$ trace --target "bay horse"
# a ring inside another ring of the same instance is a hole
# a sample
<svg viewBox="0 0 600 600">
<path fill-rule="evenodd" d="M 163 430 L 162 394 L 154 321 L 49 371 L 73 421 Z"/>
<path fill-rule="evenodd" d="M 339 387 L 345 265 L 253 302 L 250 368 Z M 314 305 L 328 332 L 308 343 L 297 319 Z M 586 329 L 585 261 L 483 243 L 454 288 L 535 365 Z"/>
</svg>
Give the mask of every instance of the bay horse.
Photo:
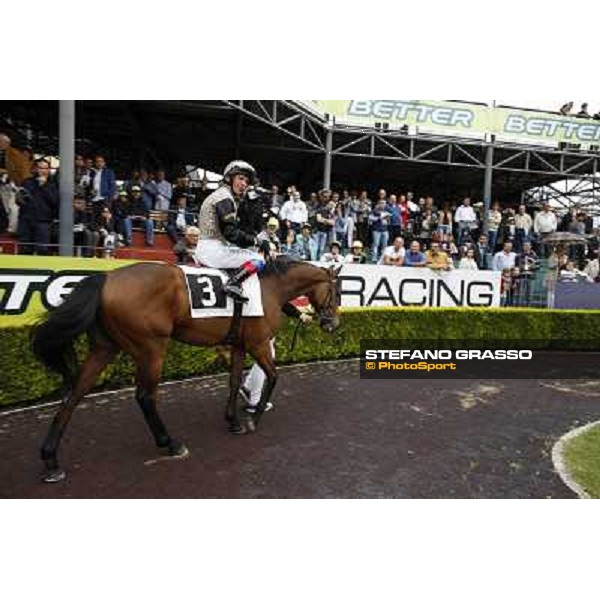
<svg viewBox="0 0 600 600">
<path fill-rule="evenodd" d="M 50 369 L 62 375 L 65 388 L 63 399 L 41 448 L 41 457 L 45 466 L 44 482 L 55 482 L 66 478 L 57 458 L 59 444 L 76 405 L 92 388 L 102 371 L 122 351 L 131 356 L 135 364 L 135 396 L 158 447 L 166 449 L 169 456 L 178 457 L 188 454 L 185 445 L 170 435 L 157 411 L 156 402 L 158 387 L 170 337 L 191 345 L 210 346 L 222 345 L 230 332 L 232 317 L 192 319 L 184 272 L 178 267 L 164 263 L 140 263 L 90 276 L 81 281 L 58 307 L 50 311 L 35 328 L 32 335 L 32 349 L 37 358 Z M 269 343 L 281 326 L 283 305 L 299 296 L 307 296 L 324 331 L 331 333 L 339 326 L 337 275 L 339 269 L 319 267 L 283 256 L 270 260 L 260 278 L 264 317 L 241 317 L 235 340 L 226 340 L 231 346 L 230 387 L 226 418 L 233 433 L 246 433 L 256 428 L 277 381 L 277 374 Z M 243 425 L 237 400 L 246 352 L 250 354 L 267 375 L 256 413 Z M 74 340 L 85 332 L 90 340 L 90 353 L 79 368 L 74 347 Z"/>
</svg>

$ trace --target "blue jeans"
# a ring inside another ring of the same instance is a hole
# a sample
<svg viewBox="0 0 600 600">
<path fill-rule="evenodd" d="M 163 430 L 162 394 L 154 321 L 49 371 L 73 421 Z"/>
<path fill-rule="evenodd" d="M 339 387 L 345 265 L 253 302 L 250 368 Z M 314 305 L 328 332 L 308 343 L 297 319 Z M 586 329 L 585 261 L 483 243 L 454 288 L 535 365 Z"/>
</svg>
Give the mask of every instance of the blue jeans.
<svg viewBox="0 0 600 600">
<path fill-rule="evenodd" d="M 372 233 L 372 247 L 371 251 L 372 257 L 372 262 L 376 263 L 379 259 L 388 244 L 389 235 L 389 231 L 375 231 L 375 229 Z"/>
<path fill-rule="evenodd" d="M 18 235 L 20 244 L 19 251 L 22 254 L 33 254 L 34 250 L 39 255 L 47 255 L 49 252 L 48 245 L 50 242 L 50 222 L 44 221 L 39 221 L 29 218 L 21 218 L 18 223 Z"/>
<path fill-rule="evenodd" d="M 320 260 L 321 256 L 325 253 L 327 246 L 333 239 L 333 230 L 329 231 L 317 231 L 316 233 L 315 240 L 317 244 L 317 260 Z"/>
<path fill-rule="evenodd" d="M 515 233 L 515 252 L 521 252 L 523 248 L 524 243 L 530 242 L 529 232 L 524 229 L 516 228 Z"/>
<path fill-rule="evenodd" d="M 139 219 L 143 224 L 145 231 L 145 241 L 147 245 L 152 246 L 154 245 L 154 225 L 152 220 L 148 219 L 143 220 Z M 132 219 L 128 217 L 122 220 L 123 235 L 124 235 L 126 244 L 129 245 L 132 243 Z"/>
</svg>

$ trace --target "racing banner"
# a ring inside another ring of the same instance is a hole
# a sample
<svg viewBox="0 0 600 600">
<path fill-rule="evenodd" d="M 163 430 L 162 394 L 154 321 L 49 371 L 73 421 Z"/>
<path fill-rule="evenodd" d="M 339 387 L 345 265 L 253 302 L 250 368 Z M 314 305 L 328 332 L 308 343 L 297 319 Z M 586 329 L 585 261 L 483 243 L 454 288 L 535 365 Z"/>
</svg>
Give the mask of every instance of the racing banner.
<svg viewBox="0 0 600 600">
<path fill-rule="evenodd" d="M 500 272 L 463 270 L 435 271 L 428 268 L 415 268 L 377 265 L 361 265 L 349 264 L 343 266 L 339 274 L 341 299 L 341 307 L 370 307 L 374 306 L 397 307 L 496 307 L 500 305 Z"/>
</svg>

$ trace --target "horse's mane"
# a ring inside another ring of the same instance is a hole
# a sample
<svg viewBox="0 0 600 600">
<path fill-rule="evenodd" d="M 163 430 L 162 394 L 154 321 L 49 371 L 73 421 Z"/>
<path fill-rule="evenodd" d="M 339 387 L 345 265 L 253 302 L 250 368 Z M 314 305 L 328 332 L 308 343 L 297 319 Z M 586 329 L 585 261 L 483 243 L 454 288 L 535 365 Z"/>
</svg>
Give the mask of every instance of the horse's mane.
<svg viewBox="0 0 600 600">
<path fill-rule="evenodd" d="M 265 267 L 258 277 L 263 278 L 273 276 L 279 276 L 286 275 L 290 269 L 296 267 L 304 265 L 305 266 L 313 266 L 308 263 L 291 257 L 286 255 L 281 255 L 267 262 Z"/>
</svg>

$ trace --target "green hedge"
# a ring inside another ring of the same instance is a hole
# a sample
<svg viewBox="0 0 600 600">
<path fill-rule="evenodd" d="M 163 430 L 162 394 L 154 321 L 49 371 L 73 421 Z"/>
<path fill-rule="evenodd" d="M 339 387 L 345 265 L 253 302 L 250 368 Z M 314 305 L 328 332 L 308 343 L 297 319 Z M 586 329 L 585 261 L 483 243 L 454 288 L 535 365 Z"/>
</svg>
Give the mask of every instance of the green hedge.
<svg viewBox="0 0 600 600">
<path fill-rule="evenodd" d="M 573 349 L 600 350 L 600 311 L 577 311 L 522 309 L 453 309 L 374 308 L 370 309 L 346 309 L 341 316 L 342 327 L 333 335 L 324 334 L 315 324 L 301 329 L 295 349 L 292 353 L 289 348 L 296 322 L 287 320 L 277 339 L 277 360 L 278 364 L 359 356 L 360 339 L 389 338 L 411 341 L 429 339 L 540 340 L 536 347 L 556 349 Z M 0 329 L 0 405 L 34 400 L 47 396 L 59 386 L 60 379 L 48 373 L 29 351 L 29 327 Z M 214 350 L 185 345 L 172 341 L 163 375 L 164 379 L 179 379 L 191 376 L 220 372 L 227 368 Z M 115 388 L 133 383 L 133 365 L 127 357 L 120 355 L 117 361 L 107 368 L 100 382 L 101 387 Z M 78 347 L 82 357 L 85 351 L 83 339 Z"/>
</svg>

